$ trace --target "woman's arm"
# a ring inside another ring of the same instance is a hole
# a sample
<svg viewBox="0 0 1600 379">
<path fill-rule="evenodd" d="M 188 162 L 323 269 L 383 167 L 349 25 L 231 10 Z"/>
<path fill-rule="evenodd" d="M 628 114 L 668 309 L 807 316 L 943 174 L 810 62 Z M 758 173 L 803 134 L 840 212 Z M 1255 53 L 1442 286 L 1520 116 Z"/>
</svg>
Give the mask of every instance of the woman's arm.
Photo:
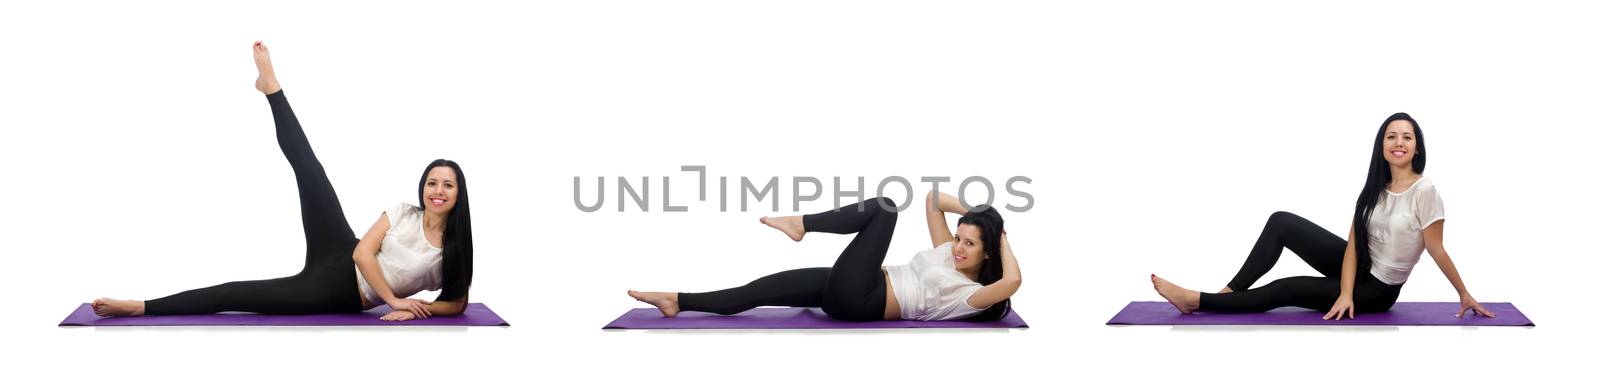
<svg viewBox="0 0 1600 379">
<path fill-rule="evenodd" d="M 945 213 L 955 213 L 964 215 L 967 211 L 955 197 L 931 190 L 926 197 L 925 210 L 930 237 L 934 248 L 954 240 L 953 236 L 945 218 Z"/>
<path fill-rule="evenodd" d="M 1459 274 L 1456 267 L 1444 248 L 1442 240 L 1444 220 L 1439 220 L 1423 230 L 1425 246 L 1429 254 L 1458 293 L 1461 307 L 1456 317 L 1462 317 L 1469 309 L 1480 315 L 1491 317 L 1495 317 L 1494 313 L 1489 311 L 1482 306 L 1471 296 Z"/>
<path fill-rule="evenodd" d="M 355 264 L 364 279 L 386 304 L 396 311 L 410 311 L 420 318 L 425 318 L 432 314 L 427 309 L 427 302 L 396 297 L 385 279 L 376 259 L 383 238 L 390 226 L 385 212 L 369 230 L 358 243 L 352 255 Z"/>
<path fill-rule="evenodd" d="M 449 301 L 438 301 L 430 302 L 422 301 L 429 313 L 441 316 L 452 316 L 462 314 L 466 308 L 468 303 L 467 297 L 460 298 L 462 299 Z M 382 320 L 389 321 L 406 321 L 417 318 L 416 314 L 410 311 L 400 310 L 395 310 L 381 317 Z"/>
<path fill-rule="evenodd" d="M 1357 261 L 1353 225 L 1348 235 L 1347 244 L 1342 262 L 1340 278 L 1340 293 L 1330 311 L 1324 316 L 1323 320 L 1339 320 L 1345 317 L 1355 319 L 1353 299 L 1353 291 L 1357 267 Z"/>
<path fill-rule="evenodd" d="M 1002 231 L 1000 243 L 1000 256 L 1002 260 L 1002 278 L 992 284 L 986 285 L 975 292 L 967 300 L 968 305 L 976 309 L 984 309 L 1010 298 L 1020 288 L 1021 282 L 1020 268 L 1013 254 L 1006 235 Z"/>
<path fill-rule="evenodd" d="M 434 315 L 450 316 L 462 314 L 466 308 L 468 303 L 468 296 L 463 296 L 457 300 L 439 301 L 437 300 L 427 304 L 427 308 L 430 313 Z"/>
<path fill-rule="evenodd" d="M 460 315 L 467 312 L 467 296 L 461 296 L 461 299 L 454 299 L 454 301 L 417 301 L 422 303 L 432 315 Z M 381 319 L 385 321 L 400 321 L 411 320 L 411 318 L 416 318 L 416 313 L 411 313 L 410 310 L 394 310 L 394 312 L 390 312 Z M 414 299 L 408 299 L 408 301 L 414 301 Z"/>
</svg>

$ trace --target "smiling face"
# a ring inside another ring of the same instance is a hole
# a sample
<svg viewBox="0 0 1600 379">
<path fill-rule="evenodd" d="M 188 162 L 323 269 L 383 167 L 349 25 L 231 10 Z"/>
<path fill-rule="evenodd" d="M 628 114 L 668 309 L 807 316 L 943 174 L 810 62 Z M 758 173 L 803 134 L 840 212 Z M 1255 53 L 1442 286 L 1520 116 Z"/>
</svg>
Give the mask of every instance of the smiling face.
<svg viewBox="0 0 1600 379">
<path fill-rule="evenodd" d="M 1411 121 L 1405 120 L 1396 120 L 1391 122 L 1386 126 L 1382 143 L 1385 160 L 1392 166 L 1409 166 L 1414 158 L 1417 150 L 1415 127 Z"/>
<path fill-rule="evenodd" d="M 444 166 L 434 167 L 428 171 L 421 193 L 424 202 L 423 207 L 428 212 L 441 215 L 447 215 L 455 206 L 458 192 L 456 175 L 450 167 Z"/>
<path fill-rule="evenodd" d="M 954 245 L 951 250 L 954 260 L 954 265 L 957 270 L 963 272 L 976 272 L 982 265 L 986 259 L 983 247 L 982 233 L 979 227 L 971 224 L 960 224 L 956 229 Z"/>
</svg>

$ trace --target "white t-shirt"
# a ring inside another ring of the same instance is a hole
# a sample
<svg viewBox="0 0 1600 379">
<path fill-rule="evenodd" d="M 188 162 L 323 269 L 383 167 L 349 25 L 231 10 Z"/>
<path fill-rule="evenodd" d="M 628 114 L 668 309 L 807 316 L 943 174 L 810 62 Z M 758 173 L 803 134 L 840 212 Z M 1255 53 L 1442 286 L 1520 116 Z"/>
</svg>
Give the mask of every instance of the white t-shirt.
<svg viewBox="0 0 1600 379">
<path fill-rule="evenodd" d="M 1374 208 L 1368 225 L 1370 254 L 1372 259 L 1370 273 L 1382 282 L 1392 285 L 1404 283 L 1419 260 L 1424 249 L 1423 230 L 1430 225 L 1445 218 L 1443 203 L 1430 179 L 1421 176 L 1411 187 L 1400 193 L 1384 190 Z"/>
<path fill-rule="evenodd" d="M 426 238 L 423 229 L 423 215 L 421 209 L 406 203 L 400 203 L 385 211 L 390 227 L 383 238 L 376 259 L 384 278 L 395 296 L 405 298 L 425 290 L 440 290 L 442 281 L 442 249 L 431 245 Z M 385 304 L 357 268 L 357 276 L 361 295 L 375 305 Z"/>
<path fill-rule="evenodd" d="M 971 307 L 966 301 L 983 285 L 969 279 L 955 269 L 951 250 L 954 243 L 947 242 L 933 249 L 919 252 L 908 264 L 884 267 L 899 304 L 902 319 L 923 321 L 960 319 L 974 315 L 984 310 Z"/>
</svg>

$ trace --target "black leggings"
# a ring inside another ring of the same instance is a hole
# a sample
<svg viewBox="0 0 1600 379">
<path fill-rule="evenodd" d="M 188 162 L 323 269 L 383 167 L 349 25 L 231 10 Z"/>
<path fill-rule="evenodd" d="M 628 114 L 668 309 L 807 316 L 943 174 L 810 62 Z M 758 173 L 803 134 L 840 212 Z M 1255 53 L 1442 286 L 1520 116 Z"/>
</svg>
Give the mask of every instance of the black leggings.
<svg viewBox="0 0 1600 379">
<path fill-rule="evenodd" d="M 1286 212 L 1277 212 L 1272 214 L 1254 247 L 1240 270 L 1227 286 L 1235 292 L 1223 294 L 1201 293 L 1199 311 L 1226 313 L 1259 313 L 1286 306 L 1294 306 L 1324 311 L 1329 311 L 1340 293 L 1339 277 L 1341 273 L 1346 240 L 1299 216 Z M 1360 260 L 1357 266 L 1358 272 L 1353 294 L 1356 313 L 1386 312 L 1395 303 L 1402 285 L 1391 285 L 1381 282 L 1369 273 L 1367 260 Z M 1320 273 L 1322 277 L 1304 276 L 1279 279 L 1259 288 L 1248 288 L 1273 267 L 1285 246 Z"/>
<path fill-rule="evenodd" d="M 761 306 L 819 307 L 832 318 L 851 321 L 882 320 L 886 304 L 886 286 L 882 266 L 890 244 L 897 218 L 894 202 L 887 198 L 877 198 L 825 212 L 803 216 L 805 231 L 839 234 L 856 234 L 831 267 L 808 268 L 785 271 L 759 278 L 743 286 L 705 293 L 679 293 L 679 305 L 682 310 L 707 312 L 730 315 Z"/>
<path fill-rule="evenodd" d="M 278 143 L 294 171 L 298 188 L 306 247 L 305 265 L 300 272 L 292 276 L 274 279 L 232 282 L 183 292 L 145 302 L 145 314 L 152 315 L 206 314 L 227 311 L 239 311 L 269 314 L 309 314 L 361 312 L 362 307 L 352 255 L 357 239 L 349 226 L 330 181 L 316 157 L 283 92 L 279 91 L 267 96 L 274 118 Z"/>
</svg>

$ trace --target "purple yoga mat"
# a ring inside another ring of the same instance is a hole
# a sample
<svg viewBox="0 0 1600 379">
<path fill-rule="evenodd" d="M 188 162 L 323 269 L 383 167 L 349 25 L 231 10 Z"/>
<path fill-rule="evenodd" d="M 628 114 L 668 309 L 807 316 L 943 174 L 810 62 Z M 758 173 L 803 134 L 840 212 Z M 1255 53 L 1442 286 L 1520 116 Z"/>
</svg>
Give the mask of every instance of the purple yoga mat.
<svg viewBox="0 0 1600 379">
<path fill-rule="evenodd" d="M 1321 319 L 1327 313 L 1296 307 L 1280 308 L 1266 313 L 1244 314 L 1223 314 L 1198 312 L 1188 315 L 1182 315 L 1168 302 L 1131 302 L 1109 321 L 1106 325 L 1265 325 L 1356 326 L 1535 326 L 1527 316 L 1510 303 L 1481 303 L 1490 311 L 1495 313 L 1497 317 L 1491 318 L 1469 312 L 1461 318 L 1454 317 L 1459 309 L 1459 302 L 1398 302 L 1389 311 L 1380 313 L 1358 314 L 1356 318 L 1334 321 Z"/>
<path fill-rule="evenodd" d="M 964 329 L 987 328 L 1027 328 L 1028 326 L 1014 310 L 1000 320 L 983 322 L 957 321 L 879 321 L 857 322 L 836 320 L 827 316 L 818 308 L 775 308 L 758 308 L 730 316 L 698 312 L 683 312 L 672 318 L 663 317 L 656 308 L 638 308 L 630 310 L 607 325 L 602 329 L 888 329 L 911 328 L 959 328 Z"/>
<path fill-rule="evenodd" d="M 379 319 L 391 309 L 385 305 L 360 313 L 287 316 L 281 315 L 265 315 L 249 313 L 224 313 L 199 315 L 119 317 L 101 317 L 94 314 L 90 304 L 86 303 L 81 305 L 59 324 L 59 326 L 510 326 L 507 322 L 482 303 L 471 303 L 462 315 L 454 316 L 439 316 L 401 322 L 384 321 Z"/>
</svg>

